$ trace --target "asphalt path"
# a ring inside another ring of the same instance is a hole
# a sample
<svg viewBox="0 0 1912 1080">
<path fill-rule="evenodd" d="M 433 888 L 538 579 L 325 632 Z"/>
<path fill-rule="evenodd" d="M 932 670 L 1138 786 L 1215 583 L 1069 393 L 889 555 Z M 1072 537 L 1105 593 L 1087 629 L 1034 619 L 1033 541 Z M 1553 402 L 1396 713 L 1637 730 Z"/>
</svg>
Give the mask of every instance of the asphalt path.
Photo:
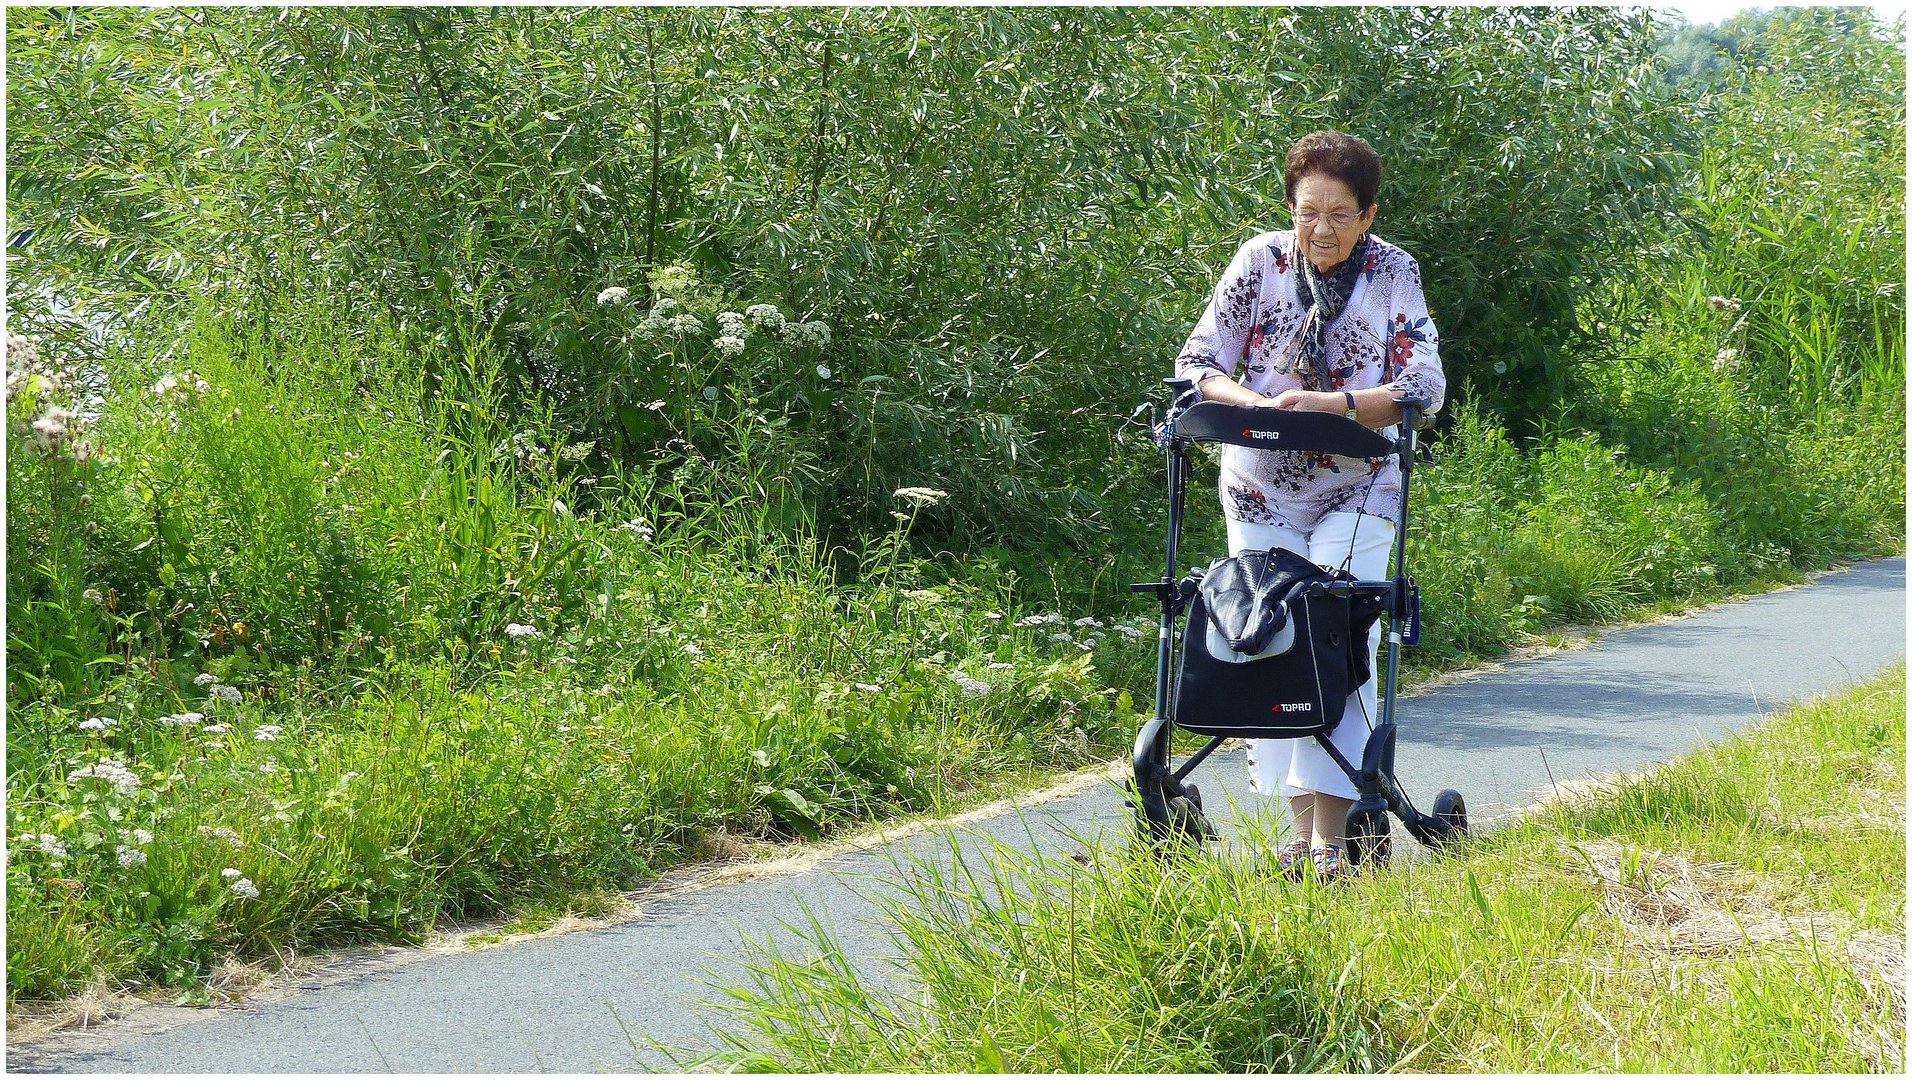
<svg viewBox="0 0 1912 1080">
<path fill-rule="evenodd" d="M 616 925 L 447 955 L 398 950 L 345 960 L 235 1006 L 200 1010 L 152 1006 L 102 1026 L 7 1048 L 10 1071 L 109 1072 L 571 1072 L 672 1070 L 674 1061 L 656 1047 L 709 1048 L 711 1026 L 735 1023 L 707 1003 L 721 998 L 717 985 L 740 983 L 754 942 L 770 941 L 799 958 L 808 947 L 792 928 L 814 917 L 875 971 L 898 977 L 881 959 L 896 952 L 883 930 L 880 899 L 912 861 L 947 865 L 953 849 L 972 853 L 993 842 L 1063 854 L 1128 827 L 1120 795 L 1104 782 L 1077 793 L 829 858 L 805 870 L 644 898 L 641 917 Z M 1462 790 L 1476 821 L 1506 814 L 1568 783 L 1641 769 L 1752 723 L 1787 704 L 1864 680 L 1904 656 L 1907 637 L 1905 561 L 1892 557 L 1823 576 L 1811 583 L 1666 622 L 1605 633 L 1591 644 L 1508 665 L 1403 698 L 1396 772 L 1412 798 L 1428 801 L 1443 786 Z M 1218 753 L 1196 772 L 1224 838 L 1238 835 L 1248 817 L 1274 812 L 1247 791 L 1241 752 Z"/>
</svg>

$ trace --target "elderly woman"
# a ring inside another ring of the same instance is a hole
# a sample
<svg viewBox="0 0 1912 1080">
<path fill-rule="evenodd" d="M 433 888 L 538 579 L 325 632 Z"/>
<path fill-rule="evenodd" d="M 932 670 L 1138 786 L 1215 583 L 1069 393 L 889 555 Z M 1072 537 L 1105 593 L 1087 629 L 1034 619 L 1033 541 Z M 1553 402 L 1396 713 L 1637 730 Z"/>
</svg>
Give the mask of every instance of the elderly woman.
<svg viewBox="0 0 1912 1080">
<path fill-rule="evenodd" d="M 1202 398 L 1243 405 L 1341 414 L 1378 430 L 1400 420 L 1396 398 L 1425 398 L 1430 413 L 1444 401 L 1445 384 L 1417 264 L 1406 252 L 1372 234 L 1382 163 L 1365 139 L 1325 130 L 1301 138 L 1286 155 L 1283 183 L 1294 229 L 1262 233 L 1242 245 L 1223 273 L 1208 306 L 1174 364 L 1177 375 L 1195 380 Z M 1401 479 L 1394 458 L 1365 460 L 1302 452 L 1264 451 L 1229 446 L 1223 453 L 1219 484 L 1231 553 L 1283 547 L 1368 580 L 1384 579 L 1401 513 Z M 1278 788 L 1291 799 L 1296 833 L 1278 859 L 1283 872 L 1298 873 L 1311 861 L 1318 876 L 1330 879 L 1341 872 L 1346 817 L 1357 792 L 1348 777 L 1313 739 L 1251 740 L 1248 758 L 1252 788 L 1270 796 Z M 1358 764 L 1376 716 L 1376 681 L 1372 678 L 1350 696 L 1345 717 L 1329 738 L 1347 759 Z M 1377 623 L 1367 644 L 1371 658 L 1381 635 Z"/>
</svg>

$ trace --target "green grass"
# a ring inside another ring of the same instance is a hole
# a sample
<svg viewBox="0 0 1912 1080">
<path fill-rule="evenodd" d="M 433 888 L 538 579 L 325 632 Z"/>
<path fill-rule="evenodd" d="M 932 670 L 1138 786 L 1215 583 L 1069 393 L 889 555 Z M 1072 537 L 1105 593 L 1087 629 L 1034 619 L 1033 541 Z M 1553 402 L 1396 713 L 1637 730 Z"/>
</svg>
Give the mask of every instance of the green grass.
<svg viewBox="0 0 1912 1080">
<path fill-rule="evenodd" d="M 1017 572 L 1020 557 L 921 555 L 911 542 L 924 508 L 898 498 L 891 531 L 844 545 L 767 515 L 775 478 L 689 460 L 672 471 L 601 472 L 544 417 L 510 423 L 493 402 L 478 358 L 434 386 L 400 340 L 373 325 L 342 336 L 321 306 L 264 332 L 208 315 L 170 366 L 124 357 L 93 436 L 108 453 L 80 463 L 23 449 L 9 458 L 8 830 L 12 839 L 9 1000 L 59 997 L 102 977 L 192 987 L 220 960 L 367 940 L 413 940 L 442 921 L 564 906 L 567 897 L 620 889 L 735 840 L 806 840 L 869 822 L 941 813 L 1113 755 L 1127 744 L 1151 693 L 1153 621 L 1137 597 L 1095 611 L 1107 567 Z M 1426 595 L 1428 632 L 1415 671 L 1458 666 L 1555 627 L 1714 599 L 1744 580 L 1720 505 L 1693 482 L 1628 462 L 1590 435 L 1562 434 L 1539 452 L 1517 448 L 1491 420 L 1462 408 L 1437 465 L 1422 472 L 1413 565 Z M 1881 500 L 1849 512 L 1872 530 L 1840 551 L 1894 546 Z M 75 774 L 105 759 L 126 764 L 138 785 L 130 794 Z M 1843 473 L 1829 450 L 1819 471 L 1778 469 L 1765 483 L 1830 483 Z M 159 395 L 147 390 L 165 370 L 191 370 L 207 388 Z M 68 849 L 58 866 L 33 854 L 44 832 Z M 697 399 L 713 425 L 741 404 Z M 1775 535 L 1775 545 L 1814 537 L 1810 520 Z M 260 892 L 235 894 L 229 869 Z M 203 712 L 196 727 L 163 719 Z"/>
<path fill-rule="evenodd" d="M 1905 880 L 1905 688 L 1903 666 L 1847 693 L 1790 710 L 1745 733 L 1589 797 L 1558 803 L 1480 837 L 1454 857 L 1411 863 L 1337 888 L 1275 881 L 1255 861 L 1211 855 L 1165 861 L 1119 845 L 1094 849 L 1089 870 L 1066 858 L 999 849 L 943 867 L 917 862 L 890 914 L 909 985 L 874 978 L 813 924 L 806 955 L 760 951 L 750 985 L 736 990 L 729 1052 L 709 1064 L 793 1072 L 1044 1071 L 1097 1072 L 1372 1071 L 1899 1071 L 1902 1067 Z"/>
</svg>

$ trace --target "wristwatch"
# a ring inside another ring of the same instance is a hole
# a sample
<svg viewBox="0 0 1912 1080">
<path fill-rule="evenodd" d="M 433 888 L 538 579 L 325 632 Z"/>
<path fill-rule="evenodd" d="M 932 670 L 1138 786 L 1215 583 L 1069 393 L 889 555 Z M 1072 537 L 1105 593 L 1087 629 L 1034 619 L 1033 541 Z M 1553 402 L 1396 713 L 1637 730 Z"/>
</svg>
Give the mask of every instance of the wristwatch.
<svg viewBox="0 0 1912 1080">
<path fill-rule="evenodd" d="M 1357 413 L 1355 400 L 1351 392 L 1343 391 L 1344 396 L 1347 404 L 1347 408 L 1344 415 L 1349 419 L 1357 419 Z"/>
</svg>

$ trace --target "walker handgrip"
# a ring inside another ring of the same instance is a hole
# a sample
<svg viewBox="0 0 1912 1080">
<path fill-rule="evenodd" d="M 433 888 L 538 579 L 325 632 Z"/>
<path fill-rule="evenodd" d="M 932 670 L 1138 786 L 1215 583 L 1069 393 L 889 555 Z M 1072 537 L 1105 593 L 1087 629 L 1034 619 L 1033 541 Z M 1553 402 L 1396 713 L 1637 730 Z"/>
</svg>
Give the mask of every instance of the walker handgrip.
<svg viewBox="0 0 1912 1080">
<path fill-rule="evenodd" d="M 1176 420 L 1174 436 L 1190 442 L 1221 442 L 1264 450 L 1308 451 L 1363 458 L 1387 457 L 1396 452 L 1395 442 L 1349 418 L 1333 414 L 1226 404 L 1218 401 L 1202 401 L 1185 410 Z"/>
<path fill-rule="evenodd" d="M 1433 414 L 1428 408 L 1430 402 L 1428 398 L 1413 397 L 1393 399 L 1393 403 L 1400 408 L 1403 415 L 1403 426 L 1419 430 L 1431 427 Z"/>
</svg>

